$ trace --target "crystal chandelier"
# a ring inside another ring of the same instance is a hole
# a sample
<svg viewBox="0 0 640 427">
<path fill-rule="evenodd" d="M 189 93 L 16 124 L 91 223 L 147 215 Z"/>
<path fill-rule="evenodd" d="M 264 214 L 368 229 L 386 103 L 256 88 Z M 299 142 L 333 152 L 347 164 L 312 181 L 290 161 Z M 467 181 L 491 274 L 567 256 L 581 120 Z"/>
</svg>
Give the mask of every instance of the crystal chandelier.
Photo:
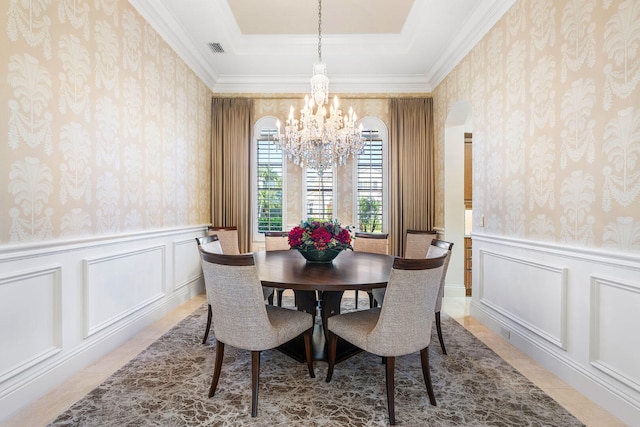
<svg viewBox="0 0 640 427">
<path fill-rule="evenodd" d="M 322 11 L 321 0 L 318 0 L 318 61 L 313 66 L 313 75 L 311 79 L 311 98 L 305 95 L 305 105 L 301 111 L 299 120 L 294 117 L 294 109 L 292 105 L 284 129 L 284 135 L 280 131 L 280 120 L 277 121 L 278 133 L 277 140 L 291 161 L 300 166 L 310 168 L 316 171 L 321 175 L 323 171 L 335 165 L 343 165 L 349 156 L 357 154 L 363 147 L 362 126 L 356 126 L 357 116 L 350 107 L 347 117 L 343 117 L 337 96 L 333 99 L 333 105 L 329 106 L 329 116 L 327 112 L 329 86 L 326 65 L 322 60 L 321 44 L 322 38 L 321 26 L 322 20 Z"/>
</svg>

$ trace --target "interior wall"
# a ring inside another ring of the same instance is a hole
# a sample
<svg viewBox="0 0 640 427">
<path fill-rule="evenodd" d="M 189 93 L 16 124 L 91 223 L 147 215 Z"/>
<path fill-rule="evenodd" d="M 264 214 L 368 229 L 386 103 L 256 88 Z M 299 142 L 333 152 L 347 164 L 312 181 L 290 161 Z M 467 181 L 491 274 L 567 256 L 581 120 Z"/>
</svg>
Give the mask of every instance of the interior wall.
<svg viewBox="0 0 640 427">
<path fill-rule="evenodd" d="M 640 137 L 640 34 L 625 30 L 640 21 L 640 3 L 632 0 L 539 0 L 519 0 L 433 92 L 436 109 L 436 139 L 440 152 L 445 150 L 448 114 L 460 100 L 467 100 L 473 109 L 473 314 L 566 381 L 633 426 L 640 418 L 640 372 L 637 363 L 621 354 L 640 354 L 640 343 L 627 333 L 629 325 L 640 324 L 640 314 L 628 304 L 640 304 Z"/>
<path fill-rule="evenodd" d="M 203 234 L 210 217 L 210 90 L 125 0 L 68 2 L 62 1 L 0 1 L 0 94 L 0 319 L 0 422 L 94 360 L 114 349 L 153 321 L 202 290 L 201 272 L 194 237 Z"/>
</svg>

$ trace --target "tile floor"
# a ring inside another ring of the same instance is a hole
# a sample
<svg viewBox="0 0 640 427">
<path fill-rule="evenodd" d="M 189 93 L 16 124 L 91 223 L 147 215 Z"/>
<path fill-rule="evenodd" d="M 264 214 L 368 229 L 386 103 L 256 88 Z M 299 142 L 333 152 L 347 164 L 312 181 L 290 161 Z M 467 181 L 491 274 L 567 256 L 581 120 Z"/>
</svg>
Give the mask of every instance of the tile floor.
<svg viewBox="0 0 640 427">
<path fill-rule="evenodd" d="M 124 344 L 80 372 L 2 424 L 3 427 L 32 427 L 45 426 L 75 402 L 86 394 L 177 323 L 205 302 L 205 295 L 199 295 L 174 310 L 132 338 Z M 500 336 L 489 330 L 476 320 L 469 316 L 469 298 L 445 298 L 442 309 L 543 390 L 589 427 L 610 427 L 625 426 L 622 422 L 539 365 Z"/>
</svg>

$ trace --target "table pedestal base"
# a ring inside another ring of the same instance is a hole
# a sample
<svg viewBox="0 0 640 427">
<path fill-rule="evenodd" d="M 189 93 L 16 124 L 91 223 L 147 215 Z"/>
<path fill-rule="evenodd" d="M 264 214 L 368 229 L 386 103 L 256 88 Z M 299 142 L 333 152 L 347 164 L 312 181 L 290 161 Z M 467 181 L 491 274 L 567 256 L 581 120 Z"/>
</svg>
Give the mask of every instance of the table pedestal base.
<svg viewBox="0 0 640 427">
<path fill-rule="evenodd" d="M 314 361 L 321 361 L 328 362 L 328 347 L 326 343 L 326 338 L 325 331 L 328 318 L 335 315 L 340 314 L 340 304 L 344 291 L 325 291 L 321 293 L 321 297 L 317 300 L 315 291 L 294 291 L 296 296 L 296 303 L 299 311 L 310 313 L 315 317 L 317 313 L 316 310 L 319 301 L 320 312 L 322 320 L 322 325 L 315 323 L 314 328 L 312 342 L 312 357 Z M 305 356 L 303 336 L 299 336 L 277 348 L 285 354 L 302 363 L 306 363 Z M 338 340 L 336 356 L 336 363 L 343 361 L 362 351 L 361 349 L 340 338 Z"/>
</svg>

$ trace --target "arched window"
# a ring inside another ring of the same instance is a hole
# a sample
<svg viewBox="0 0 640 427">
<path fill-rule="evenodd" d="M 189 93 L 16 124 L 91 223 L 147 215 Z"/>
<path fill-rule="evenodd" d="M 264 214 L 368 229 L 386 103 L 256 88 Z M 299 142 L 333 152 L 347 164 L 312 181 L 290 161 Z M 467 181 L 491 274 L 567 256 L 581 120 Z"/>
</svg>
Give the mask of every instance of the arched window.
<svg viewBox="0 0 640 427">
<path fill-rule="evenodd" d="M 364 232 L 383 232 L 387 231 L 388 203 L 388 137 L 386 125 L 379 119 L 372 117 L 365 117 L 361 121 L 365 143 L 355 162 L 354 182 L 356 188 L 354 193 L 355 201 L 354 205 L 356 210 L 355 214 L 357 230 Z"/>
<path fill-rule="evenodd" d="M 253 142 L 252 156 L 253 188 L 253 204 L 254 232 L 253 241 L 264 241 L 264 231 L 278 231 L 286 229 L 286 220 L 285 216 L 286 210 L 286 168 L 283 153 L 279 144 L 274 140 L 277 130 L 275 117 L 264 117 L 257 121 L 254 128 L 255 138 Z"/>
<path fill-rule="evenodd" d="M 299 207 L 302 218 L 291 219 L 296 223 L 301 219 L 327 221 L 335 219 L 339 213 L 337 204 L 342 200 L 353 198 L 353 214 L 351 218 L 339 218 L 342 223 L 354 225 L 358 231 L 377 232 L 387 232 L 388 228 L 389 193 L 388 188 L 388 133 L 386 125 L 381 120 L 374 117 L 366 117 L 361 120 L 365 145 L 362 151 L 352 161 L 352 186 L 338 185 L 339 176 L 335 169 L 330 168 L 320 173 L 311 169 L 304 169 L 299 183 L 296 170 L 293 183 L 298 183 L 302 188 L 292 188 L 293 194 L 300 194 L 299 206 L 296 200 L 291 208 L 295 210 Z M 253 241 L 264 241 L 264 231 L 287 230 L 287 165 L 286 156 L 274 138 L 277 130 L 275 117 L 263 117 L 256 122 L 254 129 L 254 138 L 252 150 L 252 177 Z M 348 169 L 339 173 L 351 173 Z"/>
</svg>

